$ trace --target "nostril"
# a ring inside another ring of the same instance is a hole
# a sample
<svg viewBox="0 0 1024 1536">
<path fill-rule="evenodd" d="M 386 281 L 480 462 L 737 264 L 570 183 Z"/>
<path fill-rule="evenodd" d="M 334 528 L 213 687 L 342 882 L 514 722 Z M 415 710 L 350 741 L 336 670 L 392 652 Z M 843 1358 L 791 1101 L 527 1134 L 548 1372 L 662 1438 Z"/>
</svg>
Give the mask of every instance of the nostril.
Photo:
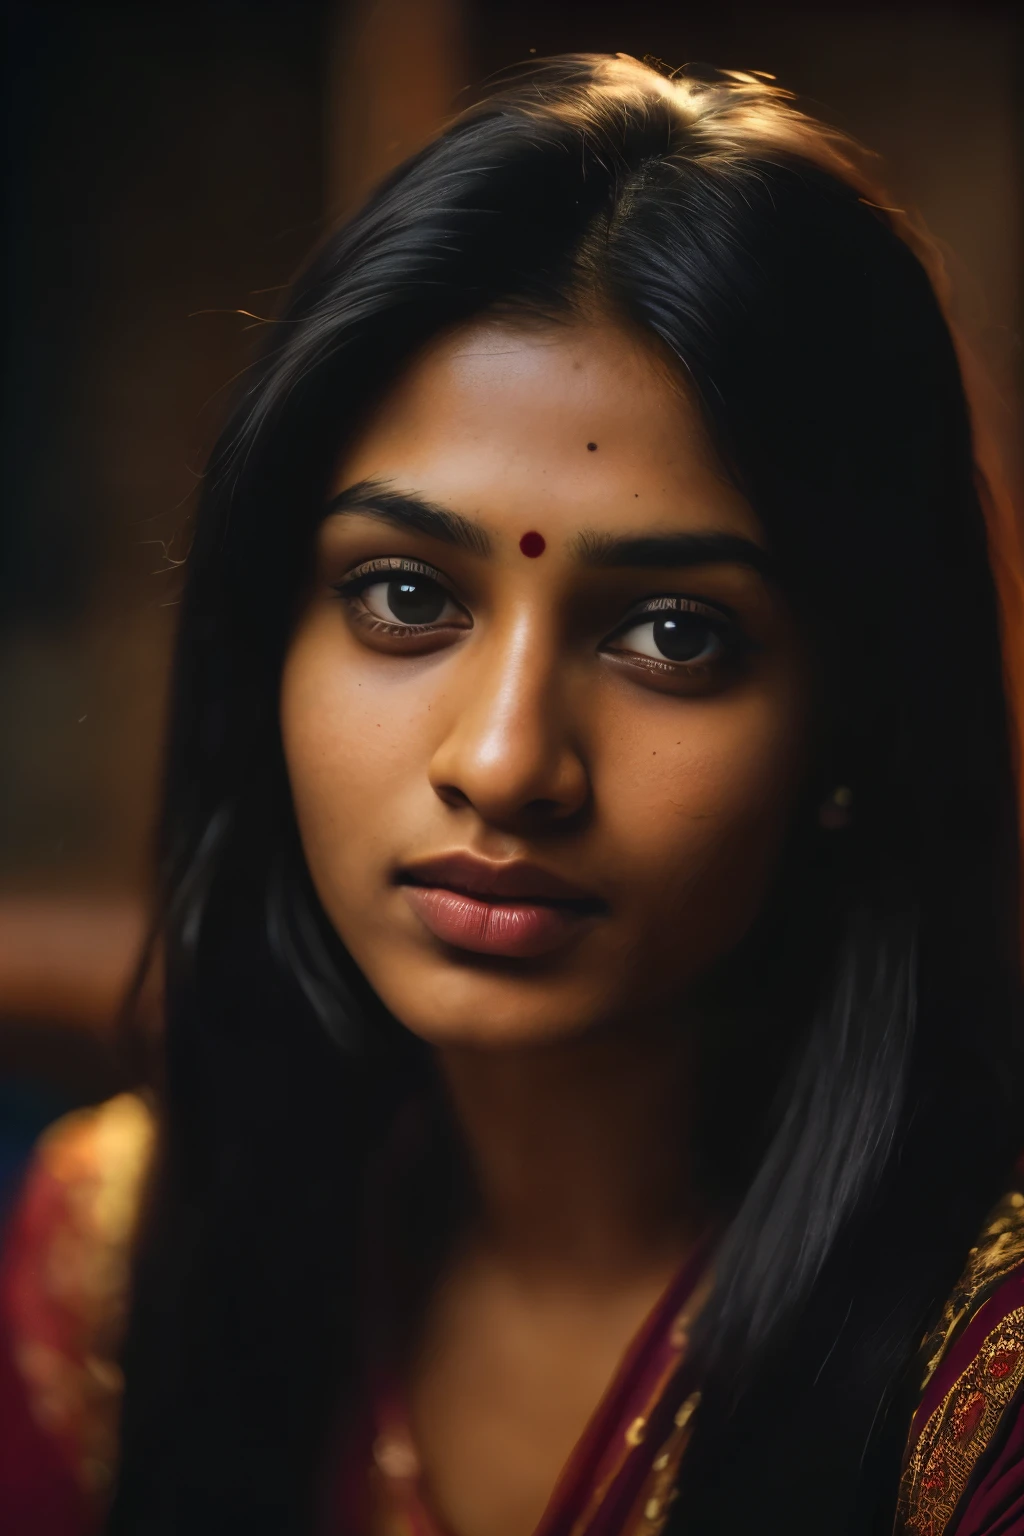
<svg viewBox="0 0 1024 1536">
<path fill-rule="evenodd" d="M 528 802 L 525 808 L 527 812 L 537 815 L 550 815 L 559 811 L 560 807 L 557 800 L 549 798 L 537 798 Z"/>
<path fill-rule="evenodd" d="M 469 806 L 471 802 L 468 796 L 456 786 L 448 784 L 442 784 L 435 787 L 436 792 L 445 804 L 452 808 L 464 808 Z"/>
</svg>

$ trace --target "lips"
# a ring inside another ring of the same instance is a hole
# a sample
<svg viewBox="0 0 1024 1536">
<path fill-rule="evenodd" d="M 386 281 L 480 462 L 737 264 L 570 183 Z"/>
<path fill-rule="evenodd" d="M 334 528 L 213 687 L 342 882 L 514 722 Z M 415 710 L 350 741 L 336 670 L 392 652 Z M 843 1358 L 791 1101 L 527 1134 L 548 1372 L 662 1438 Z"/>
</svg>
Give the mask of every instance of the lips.
<svg viewBox="0 0 1024 1536">
<path fill-rule="evenodd" d="M 409 866 L 398 873 L 397 881 L 413 911 L 437 940 L 474 953 L 513 958 L 528 958 L 548 954 L 575 939 L 608 910 L 604 901 L 564 878 L 525 861 L 497 864 L 465 853 L 455 853 Z"/>
</svg>

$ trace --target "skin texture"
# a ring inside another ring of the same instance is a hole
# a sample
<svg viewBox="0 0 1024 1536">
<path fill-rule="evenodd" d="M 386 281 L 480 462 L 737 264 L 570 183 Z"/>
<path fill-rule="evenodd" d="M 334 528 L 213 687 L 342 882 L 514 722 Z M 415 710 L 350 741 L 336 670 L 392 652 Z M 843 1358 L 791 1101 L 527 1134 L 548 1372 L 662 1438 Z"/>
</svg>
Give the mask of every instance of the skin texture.
<svg viewBox="0 0 1024 1536">
<path fill-rule="evenodd" d="M 796 633 L 777 594 L 752 570 L 720 564 L 681 572 L 587 570 L 572 555 L 579 533 L 727 532 L 764 543 L 755 515 L 714 466 L 692 409 L 656 360 L 626 333 L 599 325 L 527 332 L 481 326 L 441 340 L 419 360 L 378 410 L 338 470 L 337 489 L 374 477 L 464 515 L 490 532 L 495 552 L 487 559 L 355 514 L 326 519 L 315 588 L 288 655 L 281 694 L 284 741 L 302 838 L 316 889 L 351 953 L 387 1005 L 406 1026 L 434 1044 L 513 1045 L 558 1039 L 674 1008 L 688 984 L 742 936 L 762 900 L 802 777 L 806 690 Z M 504 863 L 527 856 L 604 901 L 608 912 L 552 957 L 508 963 L 457 953 L 429 935 L 393 878 L 408 863 L 458 849 Z M 737 677 L 668 678 L 603 647 L 609 635 L 641 599 L 673 591 L 731 607 L 757 647 Z M 438 568 L 472 621 L 417 654 L 361 625 L 332 587 L 361 561 L 402 556 Z M 545 555 L 526 561 L 517 547 L 525 530 L 545 538 Z"/>
<path fill-rule="evenodd" d="M 428 1501 L 451 1536 L 530 1536 L 567 1457 L 635 1331 L 709 1217 L 691 1174 L 688 1139 L 693 1098 L 688 991 L 746 932 L 761 905 L 808 771 L 809 683 L 800 636 L 776 588 L 747 563 L 613 569 L 580 560 L 602 536 L 727 534 L 765 546 L 756 515 L 715 464 L 693 407 L 667 367 L 639 340 L 608 322 L 540 328 L 480 323 L 440 339 L 419 357 L 373 414 L 337 469 L 336 493 L 372 479 L 466 519 L 489 536 L 490 553 L 471 552 L 356 510 L 325 518 L 313 585 L 287 656 L 280 699 L 283 737 L 301 836 L 317 892 L 348 949 L 397 1019 L 435 1047 L 479 1197 L 476 1224 L 458 1237 L 434 1294 L 426 1299 L 406 1385 Z M 472 952 L 438 939 L 401 880 L 411 866 L 450 852 L 470 852 L 502 866 L 525 859 L 591 895 L 597 907 L 546 953 L 514 956 Z M 361 592 L 335 590 L 369 562 L 390 560 L 432 569 L 450 595 L 442 622 L 427 634 L 394 633 L 385 575 Z M 697 608 L 698 666 L 665 664 L 638 608 L 667 599 Z M 528 531 L 542 536 L 545 550 L 524 559 L 519 543 Z"/>
</svg>

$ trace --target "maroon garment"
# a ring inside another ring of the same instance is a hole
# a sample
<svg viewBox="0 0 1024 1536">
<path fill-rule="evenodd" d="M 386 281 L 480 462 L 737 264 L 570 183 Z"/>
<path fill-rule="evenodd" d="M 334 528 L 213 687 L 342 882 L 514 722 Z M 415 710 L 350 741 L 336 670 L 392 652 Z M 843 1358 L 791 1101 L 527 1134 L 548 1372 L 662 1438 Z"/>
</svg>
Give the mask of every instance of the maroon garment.
<svg viewBox="0 0 1024 1536">
<path fill-rule="evenodd" d="M 43 1138 L 10 1221 L 0 1267 L 0 1528 L 5 1536 L 91 1536 L 100 1524 L 115 1469 L 120 1382 L 116 1359 L 132 1227 L 153 1134 L 152 1119 L 141 1100 L 125 1096 L 68 1118 Z M 1012 1190 L 992 1213 L 925 1353 L 936 1364 L 912 1423 L 896 1527 L 900 1536 L 1024 1536 L 1024 1194 Z M 661 1523 L 700 1394 L 686 1378 L 685 1342 L 677 1308 L 698 1275 L 683 1273 L 651 1317 L 568 1465 L 546 1515 L 545 1536 L 584 1531 L 590 1536 L 621 1536 L 636 1529 L 648 1536 Z M 354 1436 L 345 1440 L 356 1483 L 348 1492 L 372 1496 L 373 1437 L 389 1427 L 380 1413 L 360 1448 Z M 371 1527 L 358 1516 L 347 1524 L 341 1487 L 332 1489 L 331 1522 L 347 1536 L 366 1536 Z M 400 1461 L 390 1457 L 390 1477 L 401 1476 Z"/>
<path fill-rule="evenodd" d="M 910 1510 L 905 1510 L 896 1530 L 932 1536 L 1024 1536 L 1024 1268 L 1015 1268 L 982 1301 L 942 1358 L 925 1390 L 911 1425 L 905 1479 L 912 1482 L 914 1491 Z"/>
<path fill-rule="evenodd" d="M 124 1311 L 130 1241 L 152 1135 L 152 1117 L 140 1099 L 124 1094 L 95 1109 L 77 1112 L 60 1121 L 41 1138 L 4 1231 L 0 1267 L 0 1531 L 5 1536 L 90 1536 L 101 1528 L 116 1468 L 121 1376 L 116 1357 Z"/>
<path fill-rule="evenodd" d="M 1005 1440 L 968 1496 L 968 1501 L 961 1519 L 950 1534 L 957 1536 L 1021 1536 L 1024 1531 L 1024 1404 L 1019 1393 L 1011 1408 L 1004 1413 L 1004 1432 L 1008 1429 Z M 1005 1420 L 1008 1415 L 1011 1421 L 1006 1427 Z"/>
<path fill-rule="evenodd" d="M 30 1410 L 25 1383 L 14 1363 L 12 1338 L 0 1326 L 0 1527 L 6 1536 L 86 1536 L 93 1529 L 73 1470 L 56 1439 L 42 1428 Z"/>
</svg>

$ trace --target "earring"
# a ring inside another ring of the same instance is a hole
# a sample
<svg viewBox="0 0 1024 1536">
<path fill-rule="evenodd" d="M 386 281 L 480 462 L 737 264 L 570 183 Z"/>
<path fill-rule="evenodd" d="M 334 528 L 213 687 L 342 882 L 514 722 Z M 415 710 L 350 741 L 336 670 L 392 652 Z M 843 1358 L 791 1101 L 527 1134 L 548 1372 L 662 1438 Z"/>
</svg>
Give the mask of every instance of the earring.
<svg viewBox="0 0 1024 1536">
<path fill-rule="evenodd" d="M 826 830 L 843 830 L 850 824 L 853 795 L 849 786 L 841 785 L 824 801 L 819 810 L 819 825 Z"/>
</svg>

